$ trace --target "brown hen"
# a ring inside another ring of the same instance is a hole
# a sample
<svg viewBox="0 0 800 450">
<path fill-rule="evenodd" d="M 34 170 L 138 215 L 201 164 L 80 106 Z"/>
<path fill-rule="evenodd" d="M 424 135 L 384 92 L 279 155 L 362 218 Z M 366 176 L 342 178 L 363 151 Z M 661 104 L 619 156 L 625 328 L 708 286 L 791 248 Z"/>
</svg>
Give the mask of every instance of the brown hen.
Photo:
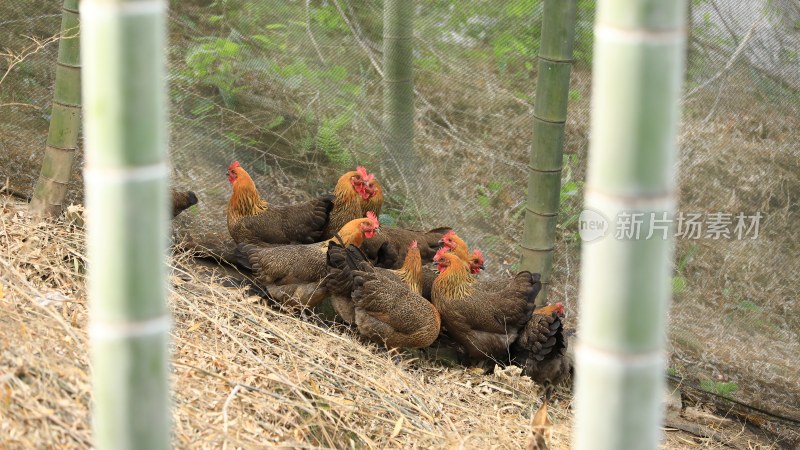
<svg viewBox="0 0 800 450">
<path fill-rule="evenodd" d="M 448 335 L 462 346 L 466 354 L 466 363 L 481 363 L 487 371 L 493 370 L 496 361 L 507 361 L 510 347 L 530 318 L 535 298 L 541 288 L 539 276 L 526 271 L 520 272 L 513 278 L 506 281 L 501 289 L 492 288 L 491 282 L 478 281 L 471 275 L 469 267 L 459 256 L 442 248 L 435 257 L 440 273 L 432 285 L 432 301 L 441 313 L 442 321 Z"/>
<path fill-rule="evenodd" d="M 417 241 L 420 254 L 423 262 L 431 262 L 436 253 L 441 246 L 441 239 L 451 229 L 447 227 L 436 228 L 426 232 L 395 227 L 383 227 L 380 234 L 363 245 L 362 249 L 374 265 L 390 269 L 396 269 L 402 266 L 409 248 L 412 241 Z M 382 249 L 387 256 L 383 256 Z"/>
<path fill-rule="evenodd" d="M 232 192 L 227 209 L 227 221 L 229 233 L 236 243 L 301 244 L 308 244 L 321 241 L 323 230 L 328 225 L 331 211 L 333 207 L 333 195 L 323 195 L 309 202 L 280 207 L 270 206 L 267 201 L 261 198 L 252 179 L 236 160 L 228 168 L 228 178 L 232 185 Z"/>
<path fill-rule="evenodd" d="M 236 250 L 247 260 L 255 275 L 255 280 L 258 285 L 267 289 L 271 297 L 280 304 L 293 307 L 313 307 L 320 303 L 328 294 L 323 282 L 327 272 L 326 255 L 329 245 L 334 239 L 318 243 L 302 245 L 289 245 L 266 247 L 250 244 L 240 244 Z M 342 227 L 338 234 L 346 245 L 360 246 L 364 239 L 373 237 L 379 228 L 379 223 L 375 214 L 369 213 L 367 218 L 352 220 Z"/>
<path fill-rule="evenodd" d="M 564 312 L 562 303 L 555 303 L 535 310 L 530 319 L 511 348 L 511 363 L 522 368 L 522 373 L 532 378 L 536 383 L 547 386 L 560 384 L 570 373 L 572 369 L 571 361 L 567 354 L 567 343 L 561 318 Z"/>
<path fill-rule="evenodd" d="M 352 275 L 353 288 L 351 297 L 354 308 L 354 321 L 359 332 L 367 338 L 388 348 L 414 348 L 427 347 L 438 337 L 441 323 L 440 315 L 436 308 L 419 294 L 422 268 L 420 253 L 416 242 L 412 242 L 407 252 L 403 267 L 398 270 L 374 268 L 360 250 L 350 245 L 346 249 L 332 244 L 329 248 L 329 262 L 333 253 L 347 253 L 343 256 L 348 266 L 341 273 Z"/>
<path fill-rule="evenodd" d="M 363 251 L 356 251 L 334 244 L 329 247 L 327 256 L 328 276 L 326 280 L 326 286 L 332 295 L 331 302 L 334 309 L 346 323 L 355 323 L 355 307 L 351 298 L 353 288 L 353 271 L 363 264 L 374 267 Z M 420 294 L 421 289 L 421 261 L 418 269 L 413 257 L 399 269 L 387 269 L 375 266 L 376 271 L 389 276 L 397 277 L 408 284 L 411 289 Z M 381 247 L 386 248 L 390 244 L 384 243 Z M 362 247 L 369 242 L 365 240 Z M 418 254 L 418 247 L 415 253 Z"/>
<path fill-rule="evenodd" d="M 463 261 L 468 264 L 470 272 L 474 275 L 477 275 L 484 267 L 484 258 L 480 250 L 476 249 L 470 255 L 466 242 L 457 235 L 454 231 L 450 230 L 443 235 L 440 243 L 442 247 L 455 254 Z"/>
<path fill-rule="evenodd" d="M 172 216 L 173 218 L 190 207 L 198 203 L 198 199 L 195 193 L 191 191 L 178 191 L 173 188 L 171 192 L 172 198 Z"/>
<path fill-rule="evenodd" d="M 329 239 L 342 227 L 351 220 L 364 217 L 369 210 L 377 216 L 380 212 L 383 200 L 382 190 L 375 179 L 373 174 L 369 174 L 364 167 L 360 166 L 356 170 L 347 172 L 339 178 L 334 188 L 333 208 L 330 213 L 330 219 L 322 233 L 322 239 Z"/>
</svg>

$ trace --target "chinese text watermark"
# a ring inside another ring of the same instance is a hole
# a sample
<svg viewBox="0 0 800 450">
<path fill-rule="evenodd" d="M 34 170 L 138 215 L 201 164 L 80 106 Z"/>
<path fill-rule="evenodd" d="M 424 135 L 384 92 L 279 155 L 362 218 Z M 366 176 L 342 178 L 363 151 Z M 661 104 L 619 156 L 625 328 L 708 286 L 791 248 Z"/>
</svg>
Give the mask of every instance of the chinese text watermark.
<svg viewBox="0 0 800 450">
<path fill-rule="evenodd" d="M 673 218 L 666 212 L 620 212 L 613 221 L 609 221 L 599 212 L 588 209 L 581 212 L 579 219 L 579 233 L 582 240 L 588 242 L 610 235 L 619 240 L 637 240 L 666 239 L 671 235 L 679 239 L 709 239 L 713 240 L 726 239 L 758 239 L 761 220 L 764 216 L 760 211 L 752 214 L 713 212 L 708 213 L 680 212 Z"/>
</svg>

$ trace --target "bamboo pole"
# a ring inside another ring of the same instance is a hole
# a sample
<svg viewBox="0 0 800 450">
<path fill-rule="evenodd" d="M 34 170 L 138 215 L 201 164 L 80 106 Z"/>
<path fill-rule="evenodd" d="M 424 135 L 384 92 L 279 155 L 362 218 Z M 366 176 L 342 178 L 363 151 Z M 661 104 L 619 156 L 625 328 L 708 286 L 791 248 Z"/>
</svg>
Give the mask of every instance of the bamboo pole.
<svg viewBox="0 0 800 450">
<path fill-rule="evenodd" d="M 414 102 L 413 71 L 413 24 L 414 0 L 385 0 L 384 5 L 383 62 L 384 86 L 384 121 L 385 145 L 388 152 L 406 166 L 414 167 L 413 140 Z"/>
<path fill-rule="evenodd" d="M 659 447 L 665 365 L 664 354 L 673 243 L 670 219 L 674 216 L 676 202 L 674 169 L 677 157 L 677 136 L 679 117 L 679 98 L 683 77 L 686 37 L 686 0 L 600 0 L 596 16 L 589 163 L 584 206 L 607 218 L 610 234 L 582 246 L 579 340 L 576 349 L 576 408 L 574 448 L 578 450 L 655 449 Z M 639 237 L 635 235 L 636 224 L 641 222 Z M 658 220 L 666 218 L 666 222 L 653 222 L 650 212 Z"/>
<path fill-rule="evenodd" d="M 76 151 L 80 127 L 81 98 L 80 83 L 80 25 L 78 9 L 79 0 L 64 0 L 62 12 L 61 35 L 56 68 L 55 87 L 51 118 L 45 152 L 39 177 L 34 187 L 30 209 L 39 216 L 54 217 L 61 213 L 71 174 L 74 155 Z"/>
<path fill-rule="evenodd" d="M 575 30 L 577 0 L 545 0 L 543 7 L 543 20 L 540 44 L 536 93 L 534 109 L 533 140 L 530 156 L 526 213 L 521 248 L 520 269 L 542 274 L 542 289 L 536 301 L 538 305 L 546 304 L 551 270 L 560 197 L 564 137 Z"/>
<path fill-rule="evenodd" d="M 80 9 L 83 29 L 82 50 L 84 61 L 83 88 L 85 111 L 85 179 L 87 212 L 88 283 L 93 389 L 93 425 L 96 449 L 165 449 L 170 447 L 170 426 L 168 376 L 168 336 L 170 320 L 165 300 L 167 290 L 165 258 L 168 240 L 169 217 L 166 94 L 166 0 L 81 0 Z"/>
</svg>

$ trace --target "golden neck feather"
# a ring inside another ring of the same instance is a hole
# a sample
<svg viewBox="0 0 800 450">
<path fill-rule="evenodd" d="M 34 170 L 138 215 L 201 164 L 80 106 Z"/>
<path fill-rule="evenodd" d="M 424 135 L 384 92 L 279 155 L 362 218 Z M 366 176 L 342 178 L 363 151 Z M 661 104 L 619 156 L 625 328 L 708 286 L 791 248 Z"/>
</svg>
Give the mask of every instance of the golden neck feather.
<svg viewBox="0 0 800 450">
<path fill-rule="evenodd" d="M 260 197 L 252 180 L 249 176 L 240 174 L 238 179 L 233 183 L 233 190 L 228 207 L 228 221 L 237 220 L 243 217 L 256 215 L 268 209 L 268 203 Z"/>
<path fill-rule="evenodd" d="M 365 238 L 364 233 L 361 229 L 362 220 L 352 222 L 352 221 L 340 229 L 337 234 L 341 239 L 345 247 L 351 244 L 360 247 Z M 326 242 L 339 242 L 335 236 Z M 367 220 L 369 219 L 362 219 Z"/>
<path fill-rule="evenodd" d="M 420 253 L 418 249 L 409 249 L 405 258 L 403 266 L 399 269 L 395 271 L 409 287 L 410 289 L 418 294 L 421 294 L 422 274 L 422 265 Z"/>
<path fill-rule="evenodd" d="M 451 261 L 451 265 L 444 270 L 435 280 L 433 286 L 433 295 L 435 298 L 447 300 L 466 298 L 473 293 L 473 289 L 472 285 L 476 280 L 470 275 L 467 265 L 459 261 Z"/>
</svg>

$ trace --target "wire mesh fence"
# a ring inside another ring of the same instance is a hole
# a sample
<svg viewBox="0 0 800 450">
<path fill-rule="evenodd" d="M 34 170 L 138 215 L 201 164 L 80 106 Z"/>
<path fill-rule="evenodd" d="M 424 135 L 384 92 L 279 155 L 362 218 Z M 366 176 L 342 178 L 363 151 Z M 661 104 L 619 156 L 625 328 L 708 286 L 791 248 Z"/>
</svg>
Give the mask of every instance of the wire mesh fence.
<svg viewBox="0 0 800 450">
<path fill-rule="evenodd" d="M 541 5 L 538 0 L 515 0 L 506 2 L 438 0 L 417 2 L 414 35 L 415 103 L 415 164 L 387 153 L 381 144 L 382 96 L 381 58 L 382 2 L 358 0 L 317 0 L 270 2 L 189 0 L 172 3 L 170 17 L 169 76 L 171 100 L 171 151 L 175 186 L 195 190 L 201 203 L 178 218 L 175 227 L 200 245 L 219 250 L 229 245 L 224 211 L 230 190 L 225 174 L 228 164 L 237 159 L 252 174 L 264 197 L 277 204 L 291 203 L 331 189 L 339 173 L 363 164 L 378 176 L 386 193 L 382 222 L 417 228 L 451 226 L 486 255 L 488 277 L 516 270 L 525 204 L 527 163 L 531 139 Z M 678 234 L 670 331 L 670 372 L 698 383 L 703 388 L 789 418 L 800 419 L 800 305 L 793 299 L 800 286 L 798 211 L 800 138 L 800 5 L 796 0 L 692 0 L 679 167 L 680 213 L 674 222 Z M 27 196 L 38 176 L 49 120 L 61 5 L 57 0 L 22 0 L 0 4 L 0 175 L 8 191 Z M 579 278 L 580 217 L 588 142 L 594 1 L 580 0 L 566 137 L 560 213 L 550 301 L 563 301 L 574 326 Z M 80 163 L 75 169 L 68 201 L 81 202 Z M 790 434 L 791 422 L 774 425 Z"/>
</svg>

